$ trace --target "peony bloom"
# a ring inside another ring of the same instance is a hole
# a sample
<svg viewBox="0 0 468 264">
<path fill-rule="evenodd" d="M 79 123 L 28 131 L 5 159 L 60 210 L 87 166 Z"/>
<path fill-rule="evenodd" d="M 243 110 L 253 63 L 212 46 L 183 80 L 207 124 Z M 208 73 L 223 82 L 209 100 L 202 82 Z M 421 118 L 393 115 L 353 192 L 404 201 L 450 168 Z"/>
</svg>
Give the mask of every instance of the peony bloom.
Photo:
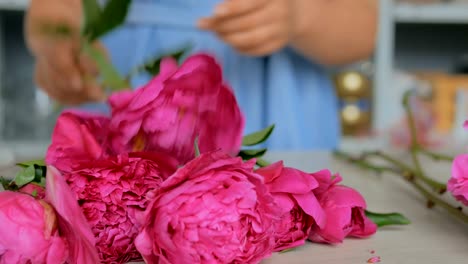
<svg viewBox="0 0 468 264">
<path fill-rule="evenodd" d="M 453 162 L 452 169 L 452 176 L 448 182 L 447 189 L 451 192 L 454 197 L 468 207 L 468 154 L 463 154 L 456 157 Z"/>
<path fill-rule="evenodd" d="M 35 183 L 29 183 L 18 190 L 19 192 L 31 195 L 35 197 L 37 199 L 44 199 L 45 197 L 45 188 Z"/>
<path fill-rule="evenodd" d="M 213 58 L 206 55 L 196 55 L 187 59 L 179 69 L 176 62 L 170 58 L 162 61 L 160 74 L 145 86 L 134 91 L 126 91 L 114 94 L 109 101 L 112 108 L 112 117 L 110 126 L 112 149 L 120 153 L 136 151 L 154 151 L 167 153 L 176 158 L 183 164 L 194 158 L 194 142 L 198 137 L 201 153 L 220 149 L 232 155 L 236 155 L 240 149 L 244 124 L 244 119 L 232 91 L 223 84 L 222 73 L 220 68 Z"/>
<path fill-rule="evenodd" d="M 57 221 L 54 210 L 49 204 L 41 200 L 37 200 L 31 196 L 26 194 L 15 192 L 5 191 L 0 193 L 0 264 L 51 263 L 65 263 L 68 257 L 67 246 L 66 242 L 59 236 L 57 226 Z"/>
<path fill-rule="evenodd" d="M 162 182 L 176 170 L 177 162 L 168 157 L 154 153 L 132 153 L 103 160 L 84 162 L 77 166 L 74 172 L 63 174 L 79 203 L 96 239 L 96 246 L 103 263 L 125 263 L 131 261 L 142 260 L 135 247 L 134 240 L 138 231 L 137 219 L 142 214 Z"/>
<path fill-rule="evenodd" d="M 266 186 L 274 198 L 277 205 L 282 211 L 282 217 L 276 229 L 276 246 L 275 250 L 279 251 L 299 246 L 303 244 L 307 238 L 313 225 L 317 225 L 323 228 L 326 220 L 324 212 L 312 191 L 318 187 L 318 182 L 310 174 L 291 168 L 285 168 L 282 162 L 278 162 L 268 166 L 257 170 L 256 172 L 264 177 Z"/>
<path fill-rule="evenodd" d="M 354 189 L 340 185 L 336 185 L 343 179 L 338 175 L 334 176 L 328 171 L 320 171 L 320 172 L 312 174 L 319 183 L 319 187 L 314 192 L 326 214 L 326 221 L 325 226 L 321 228 L 317 226 L 313 227 L 309 237 L 310 241 L 325 243 L 329 243 L 333 244 L 342 242 L 345 237 L 349 236 L 362 238 L 370 236 L 376 232 L 377 226 L 369 219 L 365 216 L 366 203 L 363 197 Z"/>
<path fill-rule="evenodd" d="M 159 193 L 147 210 L 144 225 L 136 241 L 137 248 L 147 263 L 170 263 L 174 264 L 191 263 L 257 263 L 271 254 L 275 246 L 274 227 L 278 212 L 274 205 L 272 196 L 268 193 L 261 176 L 253 172 L 254 162 L 245 163 L 239 158 L 232 158 L 221 152 L 211 152 L 202 155 L 187 164 L 164 182 Z"/>
<path fill-rule="evenodd" d="M 95 247 L 95 240 L 88 224 L 72 192 L 63 177 L 57 169 L 51 166 L 47 166 L 46 185 L 46 199 L 53 206 L 57 213 L 59 221 L 59 227 L 61 234 L 67 239 L 70 255 L 67 263 L 81 264 L 96 263 L 100 262 L 98 254 Z"/>
<path fill-rule="evenodd" d="M 56 123 L 52 136 L 52 142 L 48 149 L 46 156 L 46 162 L 62 171 L 68 171 L 72 170 L 74 165 L 80 161 L 85 160 L 95 160 L 105 153 L 103 148 L 108 132 L 108 128 L 109 118 L 104 116 L 75 111 L 61 113 Z"/>
</svg>

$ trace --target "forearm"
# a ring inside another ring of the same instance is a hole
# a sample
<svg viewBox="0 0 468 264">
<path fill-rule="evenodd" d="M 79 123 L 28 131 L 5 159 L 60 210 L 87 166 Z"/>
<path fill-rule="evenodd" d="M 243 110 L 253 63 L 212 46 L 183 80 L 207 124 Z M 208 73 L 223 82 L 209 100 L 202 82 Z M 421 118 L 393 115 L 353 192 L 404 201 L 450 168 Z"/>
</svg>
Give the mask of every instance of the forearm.
<svg viewBox="0 0 468 264">
<path fill-rule="evenodd" d="M 377 28 L 378 7 L 377 0 L 292 0 L 295 1 L 296 14 L 295 18 L 293 35 L 291 37 L 290 45 L 303 55 L 313 60 L 326 65 L 335 65 L 348 63 L 368 57 L 372 53 L 375 44 Z"/>
</svg>

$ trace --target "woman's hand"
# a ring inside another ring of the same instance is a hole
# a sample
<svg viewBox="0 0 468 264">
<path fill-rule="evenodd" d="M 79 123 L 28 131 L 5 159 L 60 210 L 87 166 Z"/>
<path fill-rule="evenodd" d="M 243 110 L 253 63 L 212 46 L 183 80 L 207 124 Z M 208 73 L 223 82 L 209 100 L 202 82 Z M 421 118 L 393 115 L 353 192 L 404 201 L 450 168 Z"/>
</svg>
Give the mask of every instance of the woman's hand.
<svg viewBox="0 0 468 264">
<path fill-rule="evenodd" d="M 101 101 L 105 99 L 103 91 L 96 82 L 95 78 L 98 72 L 95 63 L 89 58 L 81 53 L 80 37 L 80 30 L 82 13 L 81 0 L 32 0 L 26 16 L 26 37 L 29 48 L 36 59 L 35 76 L 35 81 L 49 96 L 58 101 L 65 104 L 77 104 L 89 101 Z"/>
<path fill-rule="evenodd" d="M 216 8 L 213 17 L 201 19 L 199 23 L 199 28 L 215 32 L 219 37 L 242 53 L 253 56 L 259 56 L 268 55 L 281 49 L 288 45 L 309 59 L 325 65 L 337 65 L 350 63 L 358 60 L 367 58 L 373 51 L 375 43 L 377 28 L 378 0 L 270 0 L 225 0 Z"/>
<path fill-rule="evenodd" d="M 204 18 L 199 21 L 199 26 L 201 29 L 213 31 L 224 41 L 240 52 L 247 55 L 254 56 L 262 56 L 271 54 L 285 47 L 289 42 L 295 27 L 293 7 L 295 0 L 227 0 L 217 6 L 213 16 L 208 18 Z"/>
</svg>

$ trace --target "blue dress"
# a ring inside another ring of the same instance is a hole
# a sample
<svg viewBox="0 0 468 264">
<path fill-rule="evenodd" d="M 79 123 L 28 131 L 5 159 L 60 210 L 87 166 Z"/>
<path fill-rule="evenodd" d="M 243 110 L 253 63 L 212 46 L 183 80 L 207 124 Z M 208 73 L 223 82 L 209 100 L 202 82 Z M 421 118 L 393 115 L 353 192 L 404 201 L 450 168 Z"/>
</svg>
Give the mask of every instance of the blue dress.
<svg viewBox="0 0 468 264">
<path fill-rule="evenodd" d="M 336 147 L 340 136 L 338 105 L 332 84 L 323 68 L 306 59 L 288 47 L 267 57 L 250 57 L 242 55 L 220 40 L 212 33 L 196 29 L 196 23 L 199 18 L 211 16 L 214 6 L 222 0 L 134 0 L 132 4 L 126 25 L 106 36 L 103 40 L 111 55 L 112 60 L 122 74 L 128 73 L 132 68 L 157 55 L 166 54 L 191 44 L 192 52 L 206 52 L 215 56 L 223 68 L 225 78 L 235 92 L 238 101 L 246 117 L 246 134 L 262 129 L 271 124 L 276 124 L 275 131 L 266 144 L 272 150 L 293 150 L 332 149 Z M 149 76 L 140 76 L 132 80 L 132 86 L 137 87 L 147 82 Z"/>
</svg>

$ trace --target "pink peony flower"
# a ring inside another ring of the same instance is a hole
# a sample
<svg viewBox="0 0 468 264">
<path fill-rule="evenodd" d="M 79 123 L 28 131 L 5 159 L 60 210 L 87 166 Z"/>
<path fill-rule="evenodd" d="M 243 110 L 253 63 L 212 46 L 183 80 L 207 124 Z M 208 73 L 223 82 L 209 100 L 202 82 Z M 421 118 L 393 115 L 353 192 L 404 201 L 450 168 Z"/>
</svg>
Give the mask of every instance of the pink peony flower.
<svg viewBox="0 0 468 264">
<path fill-rule="evenodd" d="M 447 189 L 451 192 L 454 197 L 468 207 L 468 154 L 463 154 L 456 157 L 453 162 L 452 167 L 452 176 L 449 180 L 447 185 Z"/>
<path fill-rule="evenodd" d="M 137 248 L 148 264 L 157 263 L 170 263 L 174 264 L 189 263 L 257 263 L 271 254 L 275 246 L 274 231 L 274 226 L 278 212 L 274 205 L 272 196 L 268 193 L 261 176 L 253 172 L 254 161 L 245 163 L 239 158 L 232 158 L 221 152 L 211 152 L 202 155 L 185 165 L 163 183 L 160 191 L 146 212 L 146 217 L 143 228 L 137 238 L 136 242 Z"/>
<path fill-rule="evenodd" d="M 58 170 L 51 166 L 47 166 L 46 185 L 46 198 L 54 208 L 57 213 L 59 221 L 59 228 L 61 233 L 67 240 L 70 254 L 68 263 L 79 264 L 98 263 L 100 262 L 98 254 L 95 247 L 95 240 L 90 228 L 74 196 L 65 180 Z"/>
<path fill-rule="evenodd" d="M 57 226 L 57 220 L 53 208 L 48 204 L 41 200 L 37 200 L 29 195 L 16 192 L 5 191 L 0 193 L 0 264 L 53 263 L 65 263 L 68 257 L 67 246 L 66 242 L 59 236 Z"/>
<path fill-rule="evenodd" d="M 19 192 L 31 195 L 35 197 L 37 199 L 44 199 L 45 197 L 45 188 L 37 184 L 33 183 L 29 183 L 18 190 Z"/>
<path fill-rule="evenodd" d="M 326 222 L 324 227 L 313 226 L 309 238 L 311 241 L 325 243 L 329 243 L 333 244 L 342 242 L 345 237 L 349 236 L 362 238 L 370 236 L 376 232 L 377 226 L 369 219 L 365 215 L 366 202 L 362 196 L 354 189 L 340 185 L 336 185 L 343 179 L 338 175 L 332 176 L 330 172 L 325 170 L 312 174 L 319 183 L 319 188 L 315 189 L 314 192 L 326 214 Z"/>
<path fill-rule="evenodd" d="M 46 154 L 46 162 L 62 171 L 68 171 L 72 170 L 74 165 L 80 161 L 85 160 L 93 160 L 99 158 L 104 152 L 103 146 L 105 142 L 108 132 L 108 128 L 109 118 L 99 115 L 95 115 L 87 113 L 74 111 L 61 113 L 56 123 L 52 136 L 52 142 Z"/>
<path fill-rule="evenodd" d="M 291 168 L 285 168 L 282 162 L 278 162 L 268 166 L 257 170 L 256 172 L 264 177 L 267 188 L 273 196 L 277 205 L 282 211 L 281 220 L 276 229 L 276 251 L 280 251 L 302 245 L 307 238 L 313 225 L 317 225 L 323 228 L 326 220 L 324 212 L 318 201 L 312 191 L 314 189 L 318 187 L 318 182 L 310 174 Z"/>
<path fill-rule="evenodd" d="M 141 256 L 137 251 L 134 244 L 134 240 L 138 232 L 139 226 L 137 225 L 139 214 L 142 214 L 162 182 L 176 170 L 177 162 L 167 156 L 154 153 L 133 153 L 126 155 L 122 155 L 104 160 L 89 161 L 79 164 L 73 172 L 64 174 L 70 187 L 79 203 L 96 239 L 96 245 L 102 263 L 123 263 L 141 260 Z"/>
<path fill-rule="evenodd" d="M 220 149 L 232 155 L 236 155 L 240 149 L 244 124 L 244 119 L 232 91 L 223 83 L 221 69 L 212 57 L 205 55 L 196 55 L 187 59 L 180 68 L 177 68 L 176 62 L 170 58 L 162 61 L 160 74 L 145 86 L 134 91 L 127 91 L 114 94 L 109 101 L 112 108 L 112 119 L 110 124 L 112 149 L 120 153 L 135 151 L 161 151 L 177 158 L 182 164 L 194 158 L 194 142 L 198 136 L 201 153 Z"/>
</svg>

